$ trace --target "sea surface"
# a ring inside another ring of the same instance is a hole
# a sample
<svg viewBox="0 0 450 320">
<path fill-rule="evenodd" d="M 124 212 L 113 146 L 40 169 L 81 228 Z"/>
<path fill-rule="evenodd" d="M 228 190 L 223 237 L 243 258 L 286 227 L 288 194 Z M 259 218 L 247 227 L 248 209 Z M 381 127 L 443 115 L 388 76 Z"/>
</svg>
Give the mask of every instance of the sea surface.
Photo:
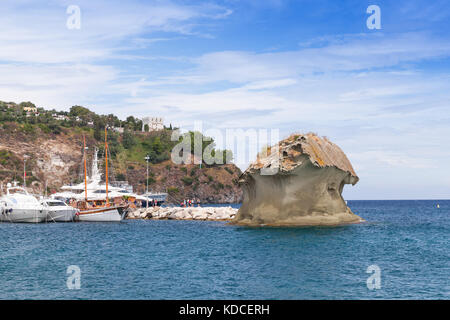
<svg viewBox="0 0 450 320">
<path fill-rule="evenodd" d="M 368 221 L 362 224 L 336 227 L 278 228 L 254 228 L 231 226 L 223 222 L 130 220 L 119 223 L 82 223 L 12 224 L 0 222 L 0 299 L 450 299 L 450 201 L 419 201 L 349 201 L 350 209 Z M 80 271 L 80 289 L 68 289 L 77 283 L 68 280 L 67 268 L 72 265 L 78 266 Z M 379 270 L 379 288 L 368 289 L 367 279 L 378 275 L 366 272 L 369 266 L 374 270 Z"/>
</svg>

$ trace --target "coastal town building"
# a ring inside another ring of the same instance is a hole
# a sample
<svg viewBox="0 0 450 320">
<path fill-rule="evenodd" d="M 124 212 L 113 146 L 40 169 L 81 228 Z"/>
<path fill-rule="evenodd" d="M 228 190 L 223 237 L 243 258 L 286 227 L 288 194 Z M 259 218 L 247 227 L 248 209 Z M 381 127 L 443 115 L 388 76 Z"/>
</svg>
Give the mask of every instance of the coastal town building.
<svg viewBox="0 0 450 320">
<path fill-rule="evenodd" d="M 64 121 L 65 120 L 69 120 L 69 117 L 64 115 L 56 114 L 52 114 L 52 117 L 56 120 Z"/>
<path fill-rule="evenodd" d="M 39 115 L 40 114 L 36 112 L 36 113 L 31 112 L 27 112 L 26 115 L 26 117 L 36 116 L 37 118 Z"/>
<path fill-rule="evenodd" d="M 23 110 L 27 112 L 33 113 L 37 113 L 37 108 L 35 107 L 24 107 Z"/>
<path fill-rule="evenodd" d="M 163 118 L 159 117 L 144 117 L 142 120 L 142 132 L 146 131 L 145 130 L 145 126 L 148 125 L 149 131 L 154 131 L 163 130 L 164 128 Z"/>
<path fill-rule="evenodd" d="M 124 133 L 124 128 L 122 127 L 112 127 L 112 130 L 119 133 Z"/>
</svg>

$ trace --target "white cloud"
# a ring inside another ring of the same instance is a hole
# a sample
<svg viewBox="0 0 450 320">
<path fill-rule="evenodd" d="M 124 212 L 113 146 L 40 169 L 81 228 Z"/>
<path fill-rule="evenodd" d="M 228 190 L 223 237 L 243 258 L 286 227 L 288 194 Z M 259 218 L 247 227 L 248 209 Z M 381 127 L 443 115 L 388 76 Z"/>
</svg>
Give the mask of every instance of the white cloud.
<svg viewBox="0 0 450 320">
<path fill-rule="evenodd" d="M 93 60 L 102 60 L 113 57 L 119 58 L 118 50 L 130 49 L 143 45 L 145 40 L 150 45 L 154 39 L 144 39 L 140 35 L 145 32 L 160 31 L 182 34 L 196 34 L 197 19 L 222 19 L 231 13 L 228 9 L 218 6 L 205 4 L 196 6 L 178 5 L 168 2 L 153 1 L 147 2 L 132 1 L 125 3 L 121 1 L 106 1 L 77 1 L 81 11 L 81 30 L 69 30 L 66 26 L 66 21 L 69 16 L 65 11 L 70 2 L 51 2 L 50 6 L 33 1 L 2 2 L 2 19 L 0 19 L 0 41 L 2 45 L 0 52 L 0 60 L 17 62 L 42 63 L 62 63 L 66 62 L 77 63 Z M 139 44 L 130 42 L 125 45 L 120 42 L 131 37 L 136 37 L 140 39 Z"/>
<path fill-rule="evenodd" d="M 179 38 L 181 34 L 200 34 L 196 29 L 201 20 L 215 20 L 224 18 L 232 12 L 220 6 L 210 4 L 194 5 L 181 5 L 170 2 L 152 1 L 145 2 L 137 1 L 124 2 L 120 1 L 79 1 L 75 3 L 81 8 L 81 30 L 68 30 L 65 23 L 69 16 L 66 12 L 66 8 L 73 3 L 69 1 L 59 1 L 41 2 L 22 0 L 20 1 L 2 1 L 1 7 L 2 15 L 0 22 L 0 82 L 2 86 L 0 90 L 1 99 L 14 101 L 31 100 L 39 105 L 66 108 L 74 104 L 103 103 L 101 96 L 116 95 L 126 89 L 127 94 L 137 95 L 143 81 L 138 81 L 127 76 L 128 71 L 120 68 L 111 60 L 161 59 L 161 57 L 142 57 L 130 52 L 134 49 L 142 49 L 156 42 Z M 169 37 L 150 37 L 153 31 L 167 32 Z"/>
<path fill-rule="evenodd" d="M 296 77 L 320 73 L 341 72 L 351 72 L 377 68 L 386 68 L 400 65 L 404 63 L 417 62 L 424 60 L 445 57 L 450 54 L 450 41 L 434 37 L 424 33 L 404 33 L 395 35 L 372 34 L 362 34 L 343 37 L 339 42 L 329 41 L 327 45 L 317 48 L 305 48 L 295 51 L 260 53 L 233 51 L 216 52 L 205 54 L 192 61 L 197 67 L 185 76 L 186 82 L 191 82 L 195 79 L 199 82 L 224 81 L 238 83 Z"/>
<path fill-rule="evenodd" d="M 227 18 L 232 12 L 224 7 L 208 4 L 193 6 L 156 1 L 127 3 L 106 1 L 81 1 L 82 23 L 80 30 L 69 30 L 65 27 L 67 2 L 51 2 L 49 6 L 39 6 L 30 1 L 2 2 L 3 18 L 0 22 L 2 48 L 0 52 L 0 99 L 11 101 L 31 100 L 40 106 L 62 108 L 77 104 L 92 106 L 98 112 L 140 116 L 158 114 L 174 125 L 188 126 L 195 120 L 203 120 L 211 128 L 281 128 L 282 137 L 292 131 L 314 131 L 328 136 L 348 153 L 363 181 L 379 181 L 375 176 L 409 170 L 436 176 L 437 183 L 448 184 L 450 170 L 442 167 L 448 158 L 450 127 L 450 85 L 449 76 L 440 72 L 432 73 L 421 70 L 419 63 L 450 56 L 450 40 L 423 33 L 385 34 L 381 33 L 348 35 L 322 38 L 319 46 L 301 47 L 297 50 L 272 52 L 229 51 L 207 52 L 191 57 L 178 56 L 176 51 L 168 56 L 142 54 L 140 50 L 159 42 L 185 38 L 194 35 L 211 36 L 208 29 L 197 27 L 203 22 Z M 162 61 L 164 66 L 150 70 L 143 68 Z M 149 36 L 155 31 L 160 32 L 154 37 Z"/>
</svg>

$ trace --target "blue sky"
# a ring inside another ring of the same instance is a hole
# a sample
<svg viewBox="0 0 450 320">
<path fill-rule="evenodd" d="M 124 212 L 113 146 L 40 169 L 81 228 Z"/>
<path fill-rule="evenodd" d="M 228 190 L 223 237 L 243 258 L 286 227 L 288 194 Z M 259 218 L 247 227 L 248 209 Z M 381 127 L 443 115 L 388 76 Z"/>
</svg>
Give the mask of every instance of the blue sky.
<svg viewBox="0 0 450 320">
<path fill-rule="evenodd" d="M 0 99 L 10 101 L 32 101 L 42 107 L 68 110 L 72 105 L 84 105 L 99 113 L 114 113 L 120 116 L 163 116 L 166 122 L 189 129 L 196 120 L 202 120 L 205 128 L 224 130 L 228 128 L 280 129 L 281 138 L 293 132 L 314 132 L 328 137 L 346 152 L 361 180 L 356 186 L 344 189 L 346 199 L 400 199 L 449 198 L 450 192 L 450 32 L 450 6 L 447 1 L 312 1 L 257 0 L 187 1 L 54 1 L 2 0 L 0 4 Z M 369 30 L 366 26 L 368 5 L 378 5 L 381 10 L 381 30 Z M 78 5 L 81 11 L 81 28 L 72 30 L 66 27 L 68 5 Z M 238 165 L 245 170 L 248 160 Z"/>
</svg>

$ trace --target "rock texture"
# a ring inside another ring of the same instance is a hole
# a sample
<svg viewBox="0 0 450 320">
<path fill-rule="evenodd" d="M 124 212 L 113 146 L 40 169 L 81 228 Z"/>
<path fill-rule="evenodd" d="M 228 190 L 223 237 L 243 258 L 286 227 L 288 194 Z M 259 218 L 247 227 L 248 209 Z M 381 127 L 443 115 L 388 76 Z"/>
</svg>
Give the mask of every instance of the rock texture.
<svg viewBox="0 0 450 320">
<path fill-rule="evenodd" d="M 351 212 L 342 196 L 342 192 L 345 184 L 356 184 L 359 179 L 346 156 L 341 149 L 326 138 L 311 133 L 292 135 L 278 144 L 279 152 L 273 146 L 266 156 L 259 156 L 241 176 L 239 182 L 243 189 L 243 203 L 233 223 L 243 225 L 303 226 L 314 225 L 335 225 L 361 222 L 361 218 Z"/>
<path fill-rule="evenodd" d="M 128 219 L 157 219 L 186 220 L 204 220 L 225 221 L 232 220 L 235 216 L 238 210 L 231 207 L 156 207 L 151 207 L 147 209 L 145 208 L 136 209 L 128 214 Z"/>
</svg>

